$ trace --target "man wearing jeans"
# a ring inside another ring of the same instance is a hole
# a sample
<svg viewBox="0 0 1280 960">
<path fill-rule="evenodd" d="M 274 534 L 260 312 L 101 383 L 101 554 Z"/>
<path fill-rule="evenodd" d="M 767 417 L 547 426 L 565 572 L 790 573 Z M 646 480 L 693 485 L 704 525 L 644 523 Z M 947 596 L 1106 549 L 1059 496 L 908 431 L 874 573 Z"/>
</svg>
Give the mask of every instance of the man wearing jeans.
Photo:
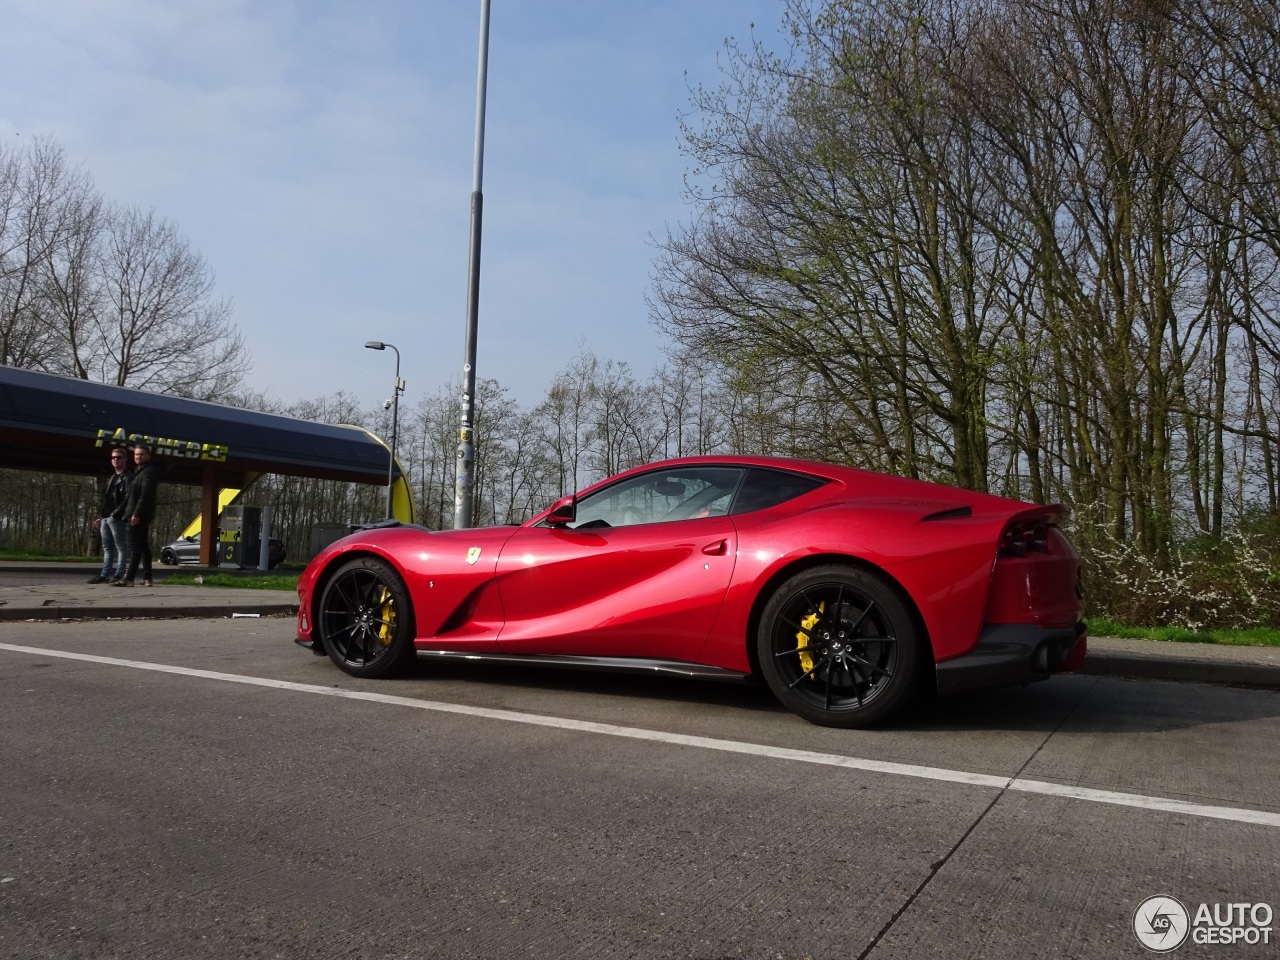
<svg viewBox="0 0 1280 960">
<path fill-rule="evenodd" d="M 124 511 L 133 474 L 129 468 L 128 451 L 122 447 L 116 447 L 111 450 L 111 463 L 113 472 L 103 491 L 100 504 L 99 517 L 92 524 L 99 529 L 103 546 L 104 560 L 101 572 L 89 580 L 90 585 L 124 578 L 128 555 Z"/>
</svg>

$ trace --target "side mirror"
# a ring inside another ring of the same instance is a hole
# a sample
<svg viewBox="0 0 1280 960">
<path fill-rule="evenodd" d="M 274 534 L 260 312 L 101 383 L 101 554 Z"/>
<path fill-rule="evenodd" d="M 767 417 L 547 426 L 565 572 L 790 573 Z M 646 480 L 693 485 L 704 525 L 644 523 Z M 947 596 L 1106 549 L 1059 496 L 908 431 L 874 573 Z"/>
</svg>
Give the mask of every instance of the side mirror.
<svg viewBox="0 0 1280 960">
<path fill-rule="evenodd" d="M 573 522 L 576 517 L 576 495 L 570 494 L 555 502 L 545 520 L 548 525 L 555 527 L 561 527 Z"/>
</svg>

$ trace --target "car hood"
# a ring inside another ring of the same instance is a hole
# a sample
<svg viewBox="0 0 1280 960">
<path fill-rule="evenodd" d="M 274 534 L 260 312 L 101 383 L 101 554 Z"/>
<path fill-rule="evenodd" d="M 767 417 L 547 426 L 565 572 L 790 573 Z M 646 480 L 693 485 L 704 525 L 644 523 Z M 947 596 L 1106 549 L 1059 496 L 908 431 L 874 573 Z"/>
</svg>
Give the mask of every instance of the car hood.
<svg viewBox="0 0 1280 960">
<path fill-rule="evenodd" d="M 489 562 L 495 559 L 501 547 L 519 527 L 515 526 L 482 527 L 461 530 L 433 531 L 414 525 L 398 525 L 358 530 L 324 548 L 311 562 L 310 568 L 321 568 L 336 556 L 357 551 L 377 554 L 404 564 L 407 558 L 436 565 L 453 566 L 460 563 L 473 568 L 479 567 L 482 559 Z"/>
</svg>

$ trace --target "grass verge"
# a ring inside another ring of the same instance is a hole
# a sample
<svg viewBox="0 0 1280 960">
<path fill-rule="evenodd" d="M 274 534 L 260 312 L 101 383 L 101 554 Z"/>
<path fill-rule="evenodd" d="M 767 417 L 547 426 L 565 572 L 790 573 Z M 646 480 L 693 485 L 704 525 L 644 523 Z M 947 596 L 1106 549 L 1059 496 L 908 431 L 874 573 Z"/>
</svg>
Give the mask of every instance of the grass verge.
<svg viewBox="0 0 1280 960">
<path fill-rule="evenodd" d="M 275 590 L 297 592 L 298 576 L 268 576 L 254 577 L 212 573 L 195 575 L 183 574 L 173 574 L 165 577 L 164 583 L 175 585 L 196 585 L 250 589 Z M 197 575 L 202 579 L 197 582 Z"/>
<path fill-rule="evenodd" d="M 1090 636 L 1150 639 L 1170 642 L 1215 644 L 1245 646 L 1280 646 L 1280 631 L 1262 627 L 1236 630 L 1215 630 L 1195 631 L 1173 627 L 1132 627 L 1104 618 L 1088 618 Z"/>
<path fill-rule="evenodd" d="M 76 556 L 49 554 L 27 551 L 8 549 L 0 549 L 0 561 L 80 563 L 85 564 L 101 563 L 102 555 L 92 556 L 82 555 Z"/>
</svg>

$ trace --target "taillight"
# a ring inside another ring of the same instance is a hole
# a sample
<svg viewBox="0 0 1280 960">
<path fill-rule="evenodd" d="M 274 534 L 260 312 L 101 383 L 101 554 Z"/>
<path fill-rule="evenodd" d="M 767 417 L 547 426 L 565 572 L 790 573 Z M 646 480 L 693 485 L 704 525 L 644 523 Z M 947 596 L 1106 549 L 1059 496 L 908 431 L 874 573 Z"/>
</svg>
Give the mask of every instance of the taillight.
<svg viewBox="0 0 1280 960">
<path fill-rule="evenodd" d="M 1006 528 L 1002 538 L 999 553 L 1004 556 L 1021 557 L 1032 551 L 1043 553 L 1048 552 L 1049 525 L 1043 522 L 1031 523 L 1015 522 Z"/>
</svg>

